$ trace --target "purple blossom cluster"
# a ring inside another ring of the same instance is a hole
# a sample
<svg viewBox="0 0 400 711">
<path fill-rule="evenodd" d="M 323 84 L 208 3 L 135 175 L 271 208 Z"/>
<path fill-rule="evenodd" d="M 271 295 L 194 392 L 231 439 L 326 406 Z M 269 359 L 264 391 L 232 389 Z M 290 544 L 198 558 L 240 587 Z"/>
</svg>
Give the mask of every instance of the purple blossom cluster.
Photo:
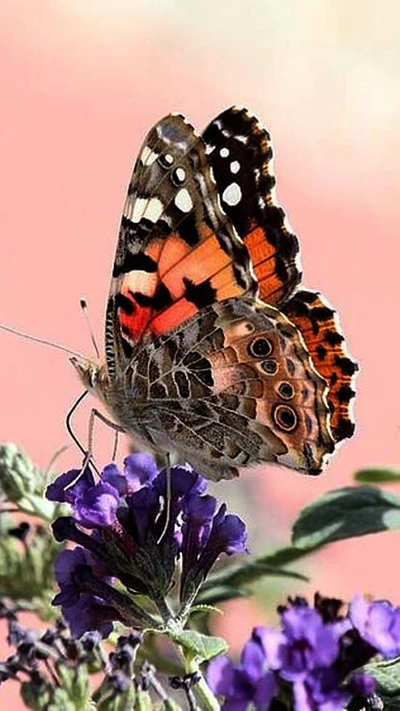
<svg viewBox="0 0 400 711">
<path fill-rule="evenodd" d="M 180 560 L 181 568 L 179 597 L 182 609 L 188 609 L 210 569 L 222 554 L 246 553 L 246 527 L 239 517 L 228 513 L 224 504 L 218 507 L 216 499 L 205 493 L 206 481 L 188 465 L 171 467 L 169 492 L 166 469 L 159 471 L 153 458 L 146 454 L 132 454 L 125 459 L 122 472 L 115 464 L 106 465 L 98 481 L 88 466 L 83 471 L 71 470 L 59 476 L 47 489 L 46 496 L 52 501 L 67 503 L 72 507 L 72 515 L 58 518 L 52 526 L 57 541 L 72 541 L 78 545 L 74 549 L 61 551 L 56 564 L 56 576 L 60 589 L 52 604 L 60 605 L 73 634 L 78 637 L 88 630 L 97 630 L 105 637 L 109 635 L 114 621 L 120 621 L 138 629 L 155 623 L 146 611 L 135 605 L 132 594 L 139 593 L 151 599 L 162 616 L 167 617 L 169 613 L 164 601 L 176 578 L 176 565 Z M 121 592 L 121 582 L 127 593 Z"/>
<path fill-rule="evenodd" d="M 222 700 L 222 711 L 246 711 L 250 707 L 258 711 L 267 711 L 282 708 L 292 708 L 296 711 L 340 711 L 355 697 L 376 699 L 374 678 L 359 669 L 378 654 L 387 659 L 400 654 L 400 608 L 394 608 L 386 601 L 367 602 L 362 596 L 356 594 L 345 615 L 340 614 L 343 606 L 341 601 L 323 598 L 317 594 L 313 608 L 302 598 L 289 599 L 288 604 L 278 610 L 280 617 L 280 630 L 262 626 L 254 628 L 250 639 L 243 648 L 239 663 L 235 665 L 229 657 L 222 656 L 210 662 L 207 676 L 210 687 Z"/>
</svg>

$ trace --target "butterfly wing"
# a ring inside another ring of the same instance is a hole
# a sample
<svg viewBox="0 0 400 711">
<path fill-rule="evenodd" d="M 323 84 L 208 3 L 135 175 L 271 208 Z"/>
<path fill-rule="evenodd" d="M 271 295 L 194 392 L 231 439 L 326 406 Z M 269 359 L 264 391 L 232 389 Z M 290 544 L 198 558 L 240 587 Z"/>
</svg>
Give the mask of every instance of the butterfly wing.
<svg viewBox="0 0 400 711">
<path fill-rule="evenodd" d="M 352 401 L 355 395 L 355 375 L 358 369 L 357 365 L 349 356 L 344 337 L 341 332 L 340 325 L 335 311 L 322 295 L 308 290 L 299 290 L 283 307 L 284 312 L 293 324 L 299 328 L 313 362 L 318 371 L 324 378 L 329 386 L 327 396 L 330 412 L 330 426 L 334 441 L 338 442 L 353 435 L 355 427 L 352 415 Z"/>
<path fill-rule="evenodd" d="M 278 205 L 275 195 L 275 178 L 273 174 L 272 161 L 273 152 L 269 132 L 245 109 L 233 107 L 222 113 L 211 122 L 203 134 L 210 163 L 213 169 L 222 205 L 250 253 L 252 264 L 258 281 L 260 298 L 272 305 L 278 305 L 291 295 L 301 278 L 298 241 L 287 223 L 283 209 Z"/>
<path fill-rule="evenodd" d="M 258 284 L 251 272 L 247 249 L 237 235 L 230 221 L 220 207 L 215 185 L 206 155 L 204 142 L 181 115 L 169 115 L 157 123 L 148 134 L 136 163 L 128 190 L 122 218 L 106 316 L 106 356 L 108 373 L 112 379 L 125 370 L 142 339 L 151 339 L 168 332 L 194 315 L 201 309 L 217 301 L 246 294 L 255 296 Z"/>
<path fill-rule="evenodd" d="M 113 402 L 107 399 L 116 418 L 125 429 L 159 450 L 174 450 L 211 479 L 235 477 L 238 467 L 271 461 L 312 474 L 319 472 L 342 432 L 348 404 L 343 407 L 345 387 L 351 388 L 344 361 L 320 358 L 319 339 L 334 331 L 331 321 L 317 331 L 321 314 L 316 303 L 305 314 L 304 301 L 295 290 L 300 278 L 297 238 L 288 230 L 282 209 L 274 203 L 270 136 L 246 110 L 231 109 L 214 119 L 201 139 L 182 116 L 166 116 L 150 131 L 135 165 L 123 213 L 106 319 L 106 357 Z M 338 358 L 346 358 L 336 335 L 327 337 Z M 330 380 L 332 363 L 338 379 Z M 258 285 L 264 302 L 257 300 Z M 339 401 L 341 406 L 330 416 Z"/>
<path fill-rule="evenodd" d="M 354 383 L 357 366 L 349 357 L 344 337 L 334 310 L 322 295 L 308 290 L 296 288 L 301 277 L 298 257 L 299 249 L 297 239 L 288 228 L 283 210 L 275 204 L 274 193 L 275 181 L 271 167 L 272 151 L 270 135 L 257 119 L 246 110 L 232 107 L 214 119 L 203 134 L 222 200 L 222 204 L 248 249 L 259 284 L 260 297 L 267 303 L 278 305 L 281 310 L 299 330 L 311 356 L 314 366 L 324 378 L 328 386 L 327 397 L 331 414 L 330 424 L 335 443 L 352 436 L 354 429 L 351 408 L 351 403 L 355 394 Z M 235 204 L 229 204 L 229 189 L 236 180 L 242 199 Z"/>
<path fill-rule="evenodd" d="M 326 455 L 332 451 L 333 443 L 327 423 L 326 382 L 315 370 L 297 329 L 275 308 L 245 299 L 234 299 L 207 307 L 193 317 L 185 326 L 144 346 L 138 353 L 133 381 L 136 388 L 135 403 L 142 403 L 139 418 L 150 442 L 160 449 L 173 447 L 181 458 L 188 461 L 211 479 L 229 478 L 237 475 L 237 467 L 246 467 L 262 462 L 278 463 L 310 474 L 317 474 L 322 468 Z"/>
</svg>

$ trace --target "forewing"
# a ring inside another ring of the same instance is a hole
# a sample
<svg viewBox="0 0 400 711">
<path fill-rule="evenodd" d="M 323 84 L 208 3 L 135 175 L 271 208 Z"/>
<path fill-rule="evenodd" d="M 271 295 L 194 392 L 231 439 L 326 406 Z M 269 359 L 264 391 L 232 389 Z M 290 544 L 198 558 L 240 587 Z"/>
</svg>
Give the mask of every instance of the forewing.
<svg viewBox="0 0 400 711">
<path fill-rule="evenodd" d="M 247 246 L 258 282 L 260 298 L 270 304 L 278 306 L 290 296 L 301 278 L 298 241 L 287 222 L 283 209 L 278 205 L 275 194 L 275 180 L 272 163 L 273 152 L 270 135 L 257 118 L 244 108 L 232 107 L 215 118 L 204 131 L 203 136 L 214 173 L 223 208 L 231 219 L 239 235 Z"/>
<path fill-rule="evenodd" d="M 125 369 L 142 340 L 148 341 L 180 325 L 203 308 L 215 302 L 245 294 L 253 296 L 257 293 L 257 282 L 251 271 L 247 249 L 237 235 L 230 220 L 221 208 L 205 149 L 204 142 L 181 115 L 169 115 L 156 124 L 147 136 L 134 169 L 123 212 L 107 310 L 106 327 L 106 350 L 108 371 L 112 379 Z"/>
</svg>

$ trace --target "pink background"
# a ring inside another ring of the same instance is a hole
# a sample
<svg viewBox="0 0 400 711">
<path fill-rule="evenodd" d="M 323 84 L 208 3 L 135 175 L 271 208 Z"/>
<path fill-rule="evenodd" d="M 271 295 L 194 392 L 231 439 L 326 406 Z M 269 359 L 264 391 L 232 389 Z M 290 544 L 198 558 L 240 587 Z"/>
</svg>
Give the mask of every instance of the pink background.
<svg viewBox="0 0 400 711">
<path fill-rule="evenodd" d="M 79 298 L 86 296 L 95 330 L 101 339 L 103 315 L 119 219 L 131 167 L 149 125 L 169 111 L 185 112 L 199 129 L 224 108 L 234 103 L 249 105 L 272 131 L 277 155 L 278 196 L 301 240 L 305 283 L 322 291 L 339 310 L 351 352 L 361 365 L 356 406 L 357 434 L 345 444 L 318 481 L 268 466 L 242 476 L 241 483 L 225 484 L 216 490 L 251 521 L 250 546 L 257 553 L 287 540 L 288 525 L 300 508 L 325 490 L 351 483 L 352 472 L 365 465 L 397 465 L 399 452 L 398 305 L 399 256 L 398 229 L 399 180 L 395 180 L 399 159 L 400 96 L 398 91 L 400 6 L 397 1 L 351 0 L 345 3 L 322 0 L 288 0 L 284 3 L 204 0 L 198 3 L 167 0 L 3 0 L 0 9 L 0 125 L 1 321 L 91 355 L 91 344 L 79 308 Z M 67 356 L 2 332 L 0 387 L 2 395 L 0 439 L 19 442 L 42 468 L 67 439 L 63 417 L 80 390 Z M 400 532 L 337 544 L 307 563 L 312 585 L 297 585 L 291 589 L 308 594 L 314 590 L 349 598 L 357 589 L 400 602 L 398 578 L 394 574 L 400 541 Z M 271 619 L 271 610 L 287 589 L 269 579 L 256 599 L 227 607 L 236 616 L 234 625 L 218 620 L 218 632 L 226 625 L 233 647 L 242 642 L 253 623 Z M 104 462 L 111 455 L 110 433 L 98 431 L 97 447 Z M 72 447 L 59 462 L 61 470 L 80 460 Z M 83 439 L 88 410 L 82 408 L 77 425 Z M 0 700 L 11 692 L 0 688 Z"/>
</svg>

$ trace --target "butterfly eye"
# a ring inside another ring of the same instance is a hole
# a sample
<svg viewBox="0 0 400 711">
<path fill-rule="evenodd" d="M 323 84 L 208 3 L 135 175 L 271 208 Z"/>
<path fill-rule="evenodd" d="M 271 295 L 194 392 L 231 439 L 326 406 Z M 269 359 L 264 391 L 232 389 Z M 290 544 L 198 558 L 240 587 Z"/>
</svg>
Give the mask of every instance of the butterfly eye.
<svg viewBox="0 0 400 711">
<path fill-rule="evenodd" d="M 182 185 L 185 181 L 186 177 L 186 173 L 184 169 L 180 167 L 177 167 L 176 169 L 172 171 L 171 175 L 171 179 L 174 185 L 178 186 Z"/>
<path fill-rule="evenodd" d="M 161 154 L 158 159 L 158 162 L 160 166 L 166 169 L 170 168 L 174 161 L 174 159 L 172 155 L 168 153 L 164 154 Z"/>
<path fill-rule="evenodd" d="M 278 389 L 278 393 L 283 399 L 288 400 L 292 399 L 294 396 L 294 389 L 292 385 L 287 382 L 283 382 L 279 385 Z"/>
<path fill-rule="evenodd" d="M 271 343 L 268 339 L 264 338 L 257 338 L 251 342 L 248 347 L 248 351 L 251 356 L 257 357 L 264 357 L 268 356 L 272 353 L 273 347 Z"/>
<path fill-rule="evenodd" d="M 275 375 L 278 369 L 278 365 L 277 362 L 273 359 L 267 359 L 261 363 L 261 368 L 269 375 Z"/>
<path fill-rule="evenodd" d="M 295 412 L 291 407 L 284 405 L 277 405 L 273 412 L 273 417 L 275 422 L 279 428 L 287 432 L 293 431 L 296 427 L 298 423 L 298 418 Z"/>
</svg>

